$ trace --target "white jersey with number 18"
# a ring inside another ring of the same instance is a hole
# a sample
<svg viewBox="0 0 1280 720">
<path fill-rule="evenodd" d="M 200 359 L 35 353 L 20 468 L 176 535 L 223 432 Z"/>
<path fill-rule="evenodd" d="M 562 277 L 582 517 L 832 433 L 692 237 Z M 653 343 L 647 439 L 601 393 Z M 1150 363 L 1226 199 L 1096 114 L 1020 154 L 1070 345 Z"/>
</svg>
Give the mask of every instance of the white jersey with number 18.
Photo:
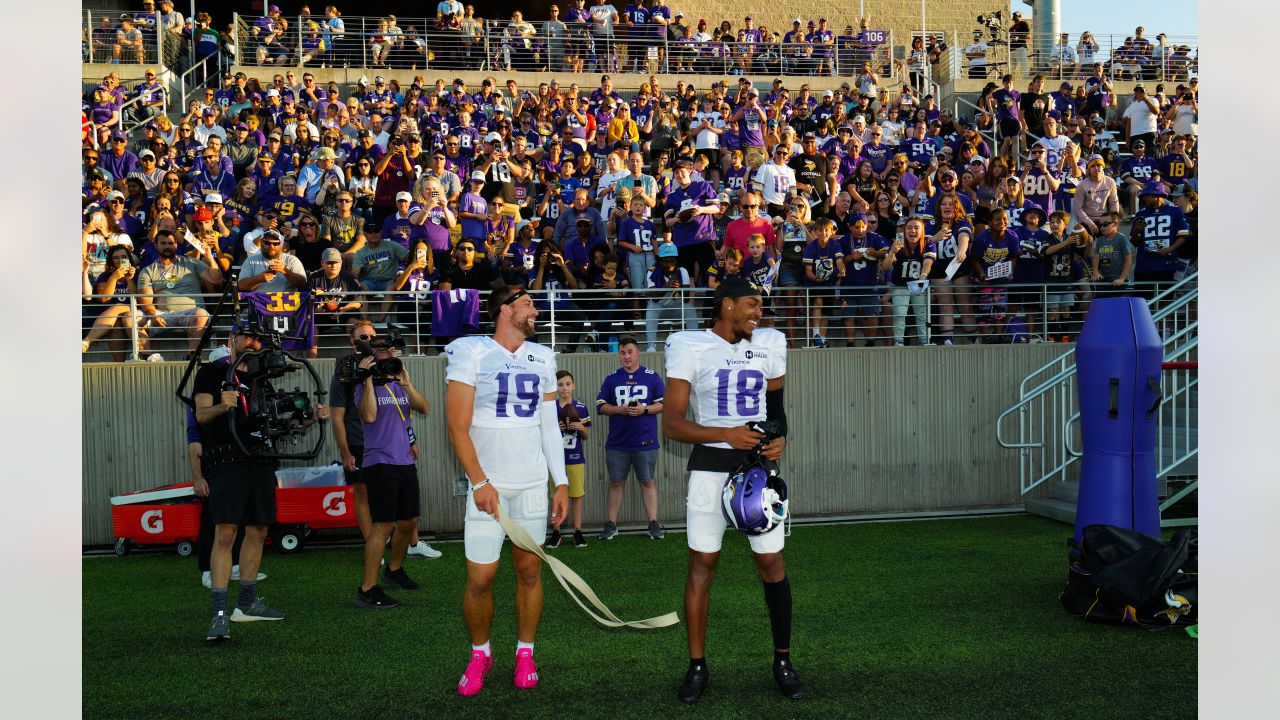
<svg viewBox="0 0 1280 720">
<path fill-rule="evenodd" d="M 768 381 L 786 375 L 786 339 L 782 333 L 769 327 L 754 330 L 751 339 L 731 344 L 709 329 L 674 333 L 667 340 L 665 350 L 667 378 L 687 380 L 691 386 L 690 400 L 696 423 L 707 427 L 732 427 L 766 419 L 765 392 Z M 710 447 L 729 448 L 728 443 L 713 443 Z"/>
<path fill-rule="evenodd" d="M 500 489 L 519 490 L 546 484 L 547 464 L 542 448 L 540 411 L 544 395 L 556 391 L 556 365 L 554 353 L 543 345 L 526 342 L 512 354 L 488 336 L 471 336 L 456 339 L 446 347 L 447 363 L 446 380 L 460 382 L 476 388 L 470 433 L 481 467 L 494 485 Z"/>
</svg>

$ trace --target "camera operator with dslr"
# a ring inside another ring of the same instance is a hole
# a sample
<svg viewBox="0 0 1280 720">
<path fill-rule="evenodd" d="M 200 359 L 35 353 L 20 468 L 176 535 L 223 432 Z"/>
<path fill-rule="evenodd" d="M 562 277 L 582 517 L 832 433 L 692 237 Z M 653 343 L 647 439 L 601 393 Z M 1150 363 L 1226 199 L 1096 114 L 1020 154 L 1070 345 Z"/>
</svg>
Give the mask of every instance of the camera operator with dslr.
<svg viewBox="0 0 1280 720">
<path fill-rule="evenodd" d="M 193 401 L 204 444 L 202 455 L 209 489 L 208 504 L 215 525 L 214 544 L 210 559 L 212 602 L 212 618 L 206 638 L 211 641 L 230 639 L 229 621 L 246 622 L 283 619 L 285 614 L 266 605 L 256 592 L 256 580 L 269 524 L 275 520 L 276 460 L 257 455 L 273 449 L 275 432 L 280 426 L 273 407 L 267 409 L 273 419 L 265 422 L 260 416 L 261 405 L 271 405 L 273 390 L 267 375 L 275 357 L 254 356 L 251 368 L 244 356 L 267 347 L 283 354 L 271 335 L 256 324 L 243 321 L 232 328 L 227 364 L 214 363 L 201 367 L 194 378 Z M 231 550 L 241 522 L 245 527 L 240 556 L 241 576 L 238 599 L 231 615 L 227 614 L 227 595 L 232 566 Z M 304 427 L 319 419 L 328 419 L 328 407 L 320 403 L 287 420 L 293 427 Z M 228 367 L 234 367 L 228 388 Z M 299 399 L 285 397 L 291 403 Z"/>
<path fill-rule="evenodd" d="M 405 590 L 417 590 L 420 586 L 406 574 L 403 565 L 410 539 L 417 527 L 420 513 L 420 493 L 416 471 L 417 441 L 410 419 L 414 411 L 425 415 L 429 410 L 428 401 L 414 386 L 396 350 L 404 341 L 394 337 L 375 337 L 366 344 L 373 352 L 364 356 L 355 365 L 357 376 L 363 376 L 352 395 L 361 421 L 364 441 L 361 474 L 367 497 L 371 527 L 365 538 L 363 578 L 353 603 L 360 608 L 388 609 L 400 604 L 381 590 L 378 584 L 378 572 L 388 537 L 392 537 L 392 551 L 382 575 L 382 581 L 393 583 Z M 365 351 L 364 341 L 357 341 L 357 347 Z"/>
</svg>

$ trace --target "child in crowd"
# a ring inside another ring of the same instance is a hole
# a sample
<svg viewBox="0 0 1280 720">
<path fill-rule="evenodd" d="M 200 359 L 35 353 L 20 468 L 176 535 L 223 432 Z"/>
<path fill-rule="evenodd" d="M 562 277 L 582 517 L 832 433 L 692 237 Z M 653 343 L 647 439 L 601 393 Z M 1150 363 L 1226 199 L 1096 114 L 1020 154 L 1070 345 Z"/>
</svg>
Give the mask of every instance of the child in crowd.
<svg viewBox="0 0 1280 720">
<path fill-rule="evenodd" d="M 568 370 L 560 370 L 556 373 L 557 381 L 557 402 L 559 409 L 559 421 L 564 449 L 565 470 L 569 481 L 568 490 L 572 519 L 574 548 L 581 548 L 587 545 L 581 529 L 583 508 L 583 499 L 585 495 L 585 452 L 582 444 L 588 438 L 591 421 L 587 407 L 572 397 L 577 388 L 573 376 Z M 552 529 L 545 544 L 546 548 L 557 548 L 563 539 L 560 526 L 556 525 Z"/>
</svg>

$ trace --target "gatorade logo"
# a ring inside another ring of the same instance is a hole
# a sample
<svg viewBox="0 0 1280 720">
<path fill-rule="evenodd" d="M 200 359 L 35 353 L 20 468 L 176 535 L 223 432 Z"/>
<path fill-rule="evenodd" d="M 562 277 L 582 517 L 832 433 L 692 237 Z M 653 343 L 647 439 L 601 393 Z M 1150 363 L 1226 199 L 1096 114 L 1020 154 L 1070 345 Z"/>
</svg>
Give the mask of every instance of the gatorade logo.
<svg viewBox="0 0 1280 720">
<path fill-rule="evenodd" d="M 143 514 L 141 518 L 142 529 L 149 534 L 159 534 L 163 532 L 164 526 L 161 510 L 152 510 Z"/>
<path fill-rule="evenodd" d="M 322 505 L 325 513 L 335 517 L 344 515 L 346 511 L 346 505 L 343 491 L 336 491 L 330 493 L 323 498 Z"/>
</svg>

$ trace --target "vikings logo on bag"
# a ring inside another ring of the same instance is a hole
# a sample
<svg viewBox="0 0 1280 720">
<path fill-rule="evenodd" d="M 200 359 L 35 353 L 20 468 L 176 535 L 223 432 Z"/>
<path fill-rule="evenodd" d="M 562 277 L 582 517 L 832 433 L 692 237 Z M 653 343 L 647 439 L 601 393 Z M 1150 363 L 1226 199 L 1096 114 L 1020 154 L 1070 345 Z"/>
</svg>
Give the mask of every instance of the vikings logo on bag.
<svg viewBox="0 0 1280 720">
<path fill-rule="evenodd" d="M 1174 593 L 1173 590 L 1167 590 L 1164 596 L 1164 600 L 1169 607 L 1157 614 L 1163 615 L 1167 618 L 1170 624 L 1176 624 L 1179 617 L 1190 612 L 1192 608 L 1190 601 L 1186 597 Z"/>
</svg>

